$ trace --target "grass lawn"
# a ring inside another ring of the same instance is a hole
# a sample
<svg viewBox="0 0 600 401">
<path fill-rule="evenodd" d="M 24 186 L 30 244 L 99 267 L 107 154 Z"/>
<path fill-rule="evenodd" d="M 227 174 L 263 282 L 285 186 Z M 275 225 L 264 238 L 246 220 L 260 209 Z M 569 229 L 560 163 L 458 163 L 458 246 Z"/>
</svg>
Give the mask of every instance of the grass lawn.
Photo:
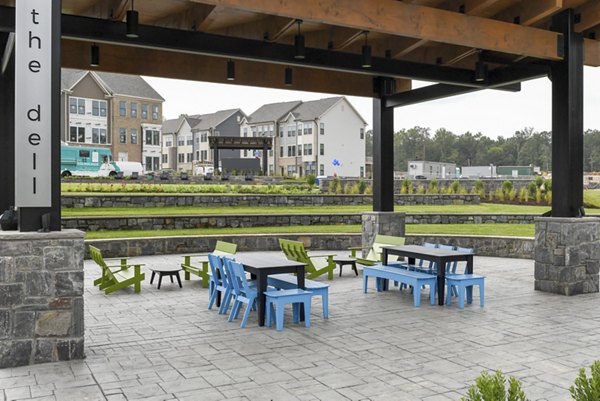
<svg viewBox="0 0 600 401">
<path fill-rule="evenodd" d="M 243 234 L 276 234 L 319 233 L 361 233 L 361 225 L 314 225 L 309 226 L 265 227 L 243 228 L 201 229 L 157 230 L 106 231 L 89 232 L 85 234 L 85 239 L 131 238 L 136 237 L 176 236 L 199 235 L 220 235 Z M 478 235 L 511 236 L 517 236 L 534 237 L 534 226 L 530 224 L 428 224 L 414 225 L 406 225 L 407 234 L 455 234 Z"/>
<path fill-rule="evenodd" d="M 589 208 L 590 207 L 600 208 L 600 190 L 585 190 L 584 193 L 584 203 L 588 208 L 587 210 L 586 208 L 586 213 L 592 212 Z"/>
<path fill-rule="evenodd" d="M 118 216 L 173 215 L 206 215 L 231 214 L 235 215 L 250 214 L 305 214 L 328 213 L 358 213 L 372 211 L 372 207 L 368 205 L 326 206 L 305 207 L 301 206 L 261 207 L 240 206 L 235 207 L 148 207 L 112 208 L 102 208 L 62 209 L 62 217 Z M 533 214 L 540 215 L 549 210 L 549 206 L 527 206 L 483 203 L 479 205 L 432 205 L 396 206 L 395 211 L 400 212 L 411 213 L 454 214 Z M 587 209 L 586 212 L 590 214 L 599 214 L 600 210 Z"/>
</svg>

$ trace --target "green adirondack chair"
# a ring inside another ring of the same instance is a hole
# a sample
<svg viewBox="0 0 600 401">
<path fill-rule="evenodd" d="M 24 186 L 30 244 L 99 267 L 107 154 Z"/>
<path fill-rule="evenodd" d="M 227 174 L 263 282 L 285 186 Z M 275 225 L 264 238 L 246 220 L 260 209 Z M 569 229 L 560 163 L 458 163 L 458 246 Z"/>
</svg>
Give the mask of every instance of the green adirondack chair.
<svg viewBox="0 0 600 401">
<path fill-rule="evenodd" d="M 202 280 L 202 287 L 207 289 L 209 281 L 208 254 L 197 254 L 195 255 L 184 255 L 184 262 L 180 265 L 184 271 L 184 276 L 185 280 L 190 280 L 190 273 L 199 276 Z M 230 256 L 236 253 L 237 245 L 232 243 L 218 240 L 212 253 L 218 256 Z M 194 262 L 199 265 L 192 265 L 192 258 L 194 258 Z"/>
<path fill-rule="evenodd" d="M 371 247 L 370 248 L 354 247 L 350 248 L 351 252 L 350 256 L 356 258 L 357 263 L 367 266 L 372 266 L 381 262 L 382 251 L 381 246 L 400 246 L 405 244 L 405 238 L 401 237 L 377 234 Z M 366 257 L 357 255 L 357 250 L 365 250 L 368 249 Z M 399 257 L 395 256 L 389 256 L 387 261 L 397 261 Z"/>
<path fill-rule="evenodd" d="M 333 260 L 335 254 L 327 255 L 309 255 L 306 250 L 302 242 L 282 239 L 279 239 L 279 243 L 282 250 L 288 259 L 304 263 L 306 263 L 305 272 L 307 278 L 312 279 L 327 273 L 328 280 L 332 280 L 334 275 L 333 272 L 336 266 Z"/>
<path fill-rule="evenodd" d="M 100 250 L 93 246 L 89 246 L 90 254 L 91 258 L 102 268 L 102 276 L 94 281 L 94 285 L 97 286 L 107 294 L 127 287 L 133 285 L 136 293 L 141 292 L 141 283 L 145 278 L 145 274 L 141 272 L 141 268 L 142 264 L 128 264 L 126 258 L 120 258 L 120 264 L 116 265 L 107 265 L 106 261 L 103 257 Z"/>
</svg>

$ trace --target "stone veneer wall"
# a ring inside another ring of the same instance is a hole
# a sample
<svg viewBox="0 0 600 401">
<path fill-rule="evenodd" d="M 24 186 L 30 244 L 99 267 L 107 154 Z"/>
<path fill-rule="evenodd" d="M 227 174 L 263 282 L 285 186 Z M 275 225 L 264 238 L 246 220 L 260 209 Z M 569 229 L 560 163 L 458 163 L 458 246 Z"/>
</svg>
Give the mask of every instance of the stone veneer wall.
<svg viewBox="0 0 600 401">
<path fill-rule="evenodd" d="M 573 295 L 599 292 L 600 246 L 600 218 L 595 217 L 573 218 L 540 217 L 535 220 L 536 241 L 535 246 L 535 289 L 568 296 Z"/>
<path fill-rule="evenodd" d="M 83 263 L 84 249 L 83 232 L 75 230 L 66 230 L 61 232 L 41 233 L 23 233 L 15 231 L 0 231 L 0 368 L 4 368 L 39 363 L 78 359 L 84 358 L 84 314 L 83 301 L 84 282 Z"/>
<path fill-rule="evenodd" d="M 285 215 L 274 214 L 268 215 L 200 215 L 178 216 L 146 216 L 140 217 L 130 216 L 126 218 L 116 217 L 63 217 L 62 222 L 64 228 L 79 229 L 85 231 L 112 230 L 151 230 L 168 229 L 242 227 L 283 226 L 294 226 L 350 224 L 362 224 L 361 213 L 349 213 L 347 214 L 307 214 Z M 443 215 L 435 214 L 406 214 L 405 224 L 492 224 L 499 223 L 522 224 L 532 224 L 536 215 L 517 215 L 447 214 Z"/>
<path fill-rule="evenodd" d="M 105 257 L 133 256 L 207 252 L 213 250 L 217 240 L 221 240 L 236 243 L 239 251 L 274 251 L 279 250 L 278 238 L 282 238 L 301 241 L 312 250 L 341 250 L 356 246 L 361 246 L 362 240 L 361 234 L 341 234 L 257 235 L 234 235 L 138 238 L 95 240 L 89 240 L 85 242 L 101 249 Z M 525 237 L 494 237 L 450 235 L 406 235 L 406 243 L 419 245 L 425 242 L 430 242 L 455 245 L 474 248 L 477 256 L 489 256 L 496 257 L 533 259 L 534 239 Z M 86 246 L 86 255 L 88 250 Z"/>
<path fill-rule="evenodd" d="M 64 208 L 102 207 L 153 207 L 176 206 L 255 206 L 259 207 L 284 206 L 358 205 L 372 205 L 372 195 L 289 195 L 255 194 L 228 195 L 212 194 L 191 195 L 187 194 L 138 194 L 111 196 L 98 194 L 96 195 L 62 195 L 60 205 Z M 479 195 L 467 194 L 458 195 L 395 195 L 395 203 L 401 205 L 446 204 L 480 204 Z"/>
</svg>

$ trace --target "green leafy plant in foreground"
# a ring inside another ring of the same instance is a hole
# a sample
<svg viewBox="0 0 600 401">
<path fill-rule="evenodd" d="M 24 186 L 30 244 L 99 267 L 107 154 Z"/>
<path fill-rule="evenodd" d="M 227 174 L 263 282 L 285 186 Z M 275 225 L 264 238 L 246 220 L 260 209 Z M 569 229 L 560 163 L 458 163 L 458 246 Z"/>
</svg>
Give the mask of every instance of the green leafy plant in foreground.
<svg viewBox="0 0 600 401">
<path fill-rule="evenodd" d="M 569 389 L 572 399 L 578 401 L 596 401 L 600 400 L 600 361 L 595 361 L 591 366 L 591 376 L 588 378 L 585 371 L 585 368 L 581 368 L 574 384 Z"/>
<path fill-rule="evenodd" d="M 501 371 L 497 371 L 493 376 L 487 372 L 483 371 L 480 376 L 476 378 L 475 383 L 468 391 L 467 398 L 462 397 L 461 401 L 528 401 L 524 393 L 521 389 L 521 382 L 517 379 L 511 376 L 508 380 L 508 390 L 506 387 L 506 379 Z"/>
</svg>

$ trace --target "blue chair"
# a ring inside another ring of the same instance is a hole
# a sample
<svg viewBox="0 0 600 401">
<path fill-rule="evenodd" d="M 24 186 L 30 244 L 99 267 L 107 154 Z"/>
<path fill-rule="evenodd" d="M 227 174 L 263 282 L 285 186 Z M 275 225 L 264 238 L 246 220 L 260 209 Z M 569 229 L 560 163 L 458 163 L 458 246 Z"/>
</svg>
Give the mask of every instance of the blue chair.
<svg viewBox="0 0 600 401">
<path fill-rule="evenodd" d="M 458 266 L 459 261 L 455 261 L 452 263 L 448 263 L 446 270 L 446 277 L 457 274 Z M 472 248 L 456 247 L 455 251 L 472 254 L 474 253 L 474 249 Z M 448 291 L 454 296 L 458 296 L 458 292 L 456 286 L 448 285 Z M 467 274 L 466 269 L 466 262 L 464 268 L 461 274 Z M 472 297 L 472 288 L 469 288 L 468 291 Z"/>
<path fill-rule="evenodd" d="M 255 286 L 251 286 L 246 277 L 246 273 L 242 264 L 231 259 L 225 258 L 224 262 L 229 274 L 229 277 L 232 287 L 234 303 L 228 319 L 230 322 L 238 318 L 242 303 L 247 304 L 240 327 L 245 329 L 251 309 L 254 309 L 257 298 L 257 290 Z"/>
<path fill-rule="evenodd" d="M 417 262 L 416 260 L 414 265 L 407 265 L 409 270 L 417 271 L 430 274 L 434 274 L 436 271 L 436 266 L 435 262 L 421 259 Z M 427 248 L 438 248 L 438 244 L 435 244 L 426 242 L 422 245 Z"/>
<path fill-rule="evenodd" d="M 480 294 L 480 306 L 484 307 L 484 281 L 485 277 L 483 276 L 472 274 L 452 274 L 446 277 L 446 283 L 448 287 L 446 298 L 446 304 L 450 306 L 452 294 L 451 288 L 457 287 L 456 288 L 458 295 L 458 305 L 460 309 L 464 309 L 465 293 L 467 293 L 467 303 L 472 304 L 472 290 L 474 285 L 478 285 Z"/>
<path fill-rule="evenodd" d="M 208 254 L 209 264 L 212 274 L 212 280 L 214 280 L 214 287 L 212 292 L 210 295 L 208 309 L 211 309 L 216 299 L 218 291 L 222 293 L 221 300 L 221 305 L 219 309 L 219 314 L 225 314 L 231 301 L 232 295 L 232 289 L 221 258 L 211 253 Z"/>
<path fill-rule="evenodd" d="M 284 305 L 292 302 L 293 310 L 293 322 L 297 324 L 300 319 L 300 304 L 304 304 L 305 318 L 305 326 L 310 327 L 311 302 L 312 292 L 306 291 L 302 289 L 290 289 L 286 290 L 269 291 L 264 293 L 266 296 L 266 314 L 265 318 L 267 327 L 271 326 L 272 317 L 275 317 L 276 327 L 277 331 L 283 331 Z"/>
</svg>

